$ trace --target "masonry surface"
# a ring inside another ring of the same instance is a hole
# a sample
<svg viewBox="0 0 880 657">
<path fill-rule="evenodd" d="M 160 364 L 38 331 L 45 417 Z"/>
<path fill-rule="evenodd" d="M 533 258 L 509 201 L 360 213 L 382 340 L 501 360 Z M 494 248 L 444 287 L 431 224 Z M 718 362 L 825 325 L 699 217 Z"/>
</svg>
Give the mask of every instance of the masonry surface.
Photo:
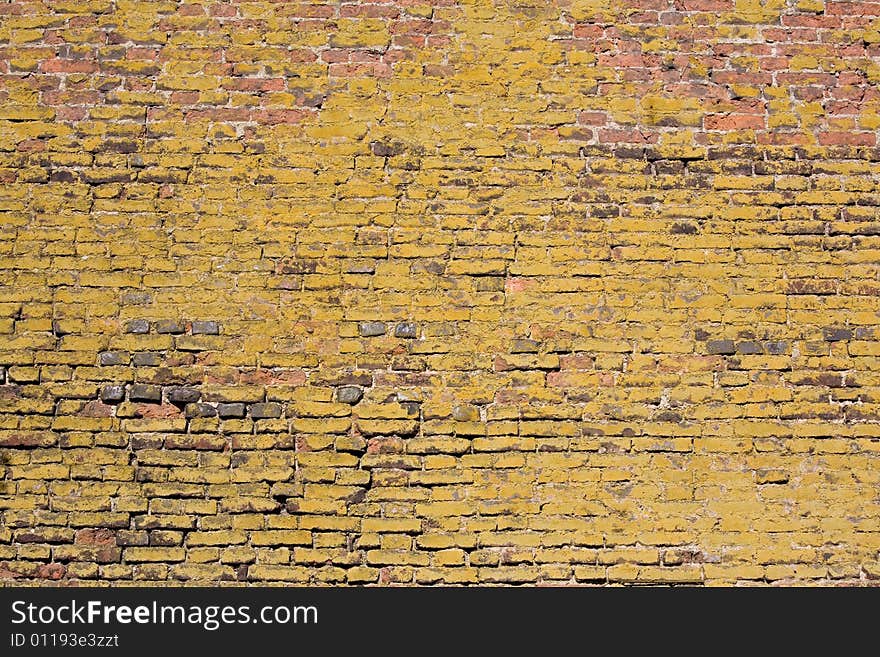
<svg viewBox="0 0 880 657">
<path fill-rule="evenodd" d="M 430 584 L 869 584 L 880 579 L 880 220 L 880 146 L 880 3 L 804 0 L 258 2 L 242 1 L 14 0 L 0 7 L 0 584 L 230 583 Z"/>
</svg>

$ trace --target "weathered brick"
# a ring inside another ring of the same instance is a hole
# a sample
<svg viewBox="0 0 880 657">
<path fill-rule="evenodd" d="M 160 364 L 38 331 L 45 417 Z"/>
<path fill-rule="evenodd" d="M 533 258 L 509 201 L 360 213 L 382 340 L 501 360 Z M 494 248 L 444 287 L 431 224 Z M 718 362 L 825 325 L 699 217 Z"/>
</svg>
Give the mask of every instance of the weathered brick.
<svg viewBox="0 0 880 657">
<path fill-rule="evenodd" d="M 186 405 L 185 409 L 185 414 L 187 418 L 200 418 L 215 417 L 218 412 L 216 407 L 212 405 L 204 403 L 191 403 Z"/>
<path fill-rule="evenodd" d="M 154 323 L 154 330 L 160 334 L 179 334 L 183 333 L 185 328 L 183 324 L 175 320 L 159 320 Z"/>
<path fill-rule="evenodd" d="M 147 334 L 150 330 L 150 325 L 149 320 L 139 319 L 129 321 L 126 325 L 125 330 L 127 333 L 138 334 Z"/>
<path fill-rule="evenodd" d="M 280 404 L 273 402 L 251 404 L 249 407 L 250 416 L 255 419 L 270 418 L 279 418 L 282 414 L 282 407 Z"/>
<path fill-rule="evenodd" d="M 726 339 L 724 340 L 711 340 L 706 343 L 706 349 L 708 354 L 719 354 L 726 355 L 735 353 L 736 349 L 735 344 L 733 340 Z"/>
<path fill-rule="evenodd" d="M 201 395 L 200 391 L 194 388 L 178 387 L 173 387 L 168 389 L 167 394 L 168 401 L 175 404 L 184 404 L 195 403 L 200 399 Z"/>
<path fill-rule="evenodd" d="M 101 400 L 107 403 L 117 403 L 123 401 L 125 397 L 125 387 L 120 385 L 109 385 L 102 388 L 100 396 Z"/>
<path fill-rule="evenodd" d="M 354 386 L 343 386 L 337 390 L 336 395 L 337 400 L 341 403 L 356 405 L 363 397 L 363 392 L 361 388 Z"/>
<path fill-rule="evenodd" d="M 400 323 L 395 326 L 394 335 L 398 338 L 404 338 L 411 339 L 417 337 L 417 328 L 415 324 L 411 322 L 406 322 L 404 323 Z"/>
<path fill-rule="evenodd" d="M 243 418 L 246 414 L 246 405 L 242 403 L 221 403 L 216 406 L 218 415 L 222 418 Z"/>
<path fill-rule="evenodd" d="M 220 329 L 218 322 L 214 321 L 201 321 L 197 320 L 192 322 L 191 329 L 193 335 L 198 335 L 202 334 L 207 335 L 219 335 Z"/>
<path fill-rule="evenodd" d="M 133 401 L 160 402 L 162 397 L 162 390 L 160 386 L 141 384 L 134 384 L 129 389 L 129 398 Z"/>
<path fill-rule="evenodd" d="M 814 0 L 646 2 L 225 3 L 213 0 L 150 12 L 140 2 L 58 1 L 9 5 L 0 23 L 0 440 L 0 576 L 20 585 L 133 583 L 457 584 L 860 585 L 877 581 L 880 298 L 876 178 L 880 173 L 876 8 L 870 4 Z"/>
<path fill-rule="evenodd" d="M 359 332 L 362 337 L 371 337 L 384 335 L 386 332 L 386 325 L 382 322 L 370 321 L 372 322 L 362 322 L 359 326 Z"/>
</svg>

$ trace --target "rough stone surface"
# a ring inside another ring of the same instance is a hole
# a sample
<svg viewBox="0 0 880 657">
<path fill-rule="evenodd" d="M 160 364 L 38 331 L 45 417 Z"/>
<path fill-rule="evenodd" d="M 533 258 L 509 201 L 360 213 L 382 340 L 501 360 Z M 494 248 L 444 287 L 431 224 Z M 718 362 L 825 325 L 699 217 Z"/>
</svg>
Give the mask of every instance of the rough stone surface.
<svg viewBox="0 0 880 657">
<path fill-rule="evenodd" d="M 127 333 L 138 334 L 145 334 L 149 333 L 150 329 L 149 321 L 141 319 L 138 319 L 127 322 L 125 330 Z"/>
<path fill-rule="evenodd" d="M 127 365 L 129 361 L 129 354 L 126 352 L 102 352 L 99 359 L 102 366 Z"/>
<path fill-rule="evenodd" d="M 711 340 L 706 343 L 706 349 L 709 354 L 717 354 L 728 355 L 736 352 L 736 346 L 733 340 L 726 339 L 722 340 Z"/>
<path fill-rule="evenodd" d="M 202 334 L 209 335 L 218 335 L 220 331 L 219 323 L 215 321 L 201 321 L 197 320 L 192 322 L 191 331 L 193 335 L 198 335 Z"/>
<path fill-rule="evenodd" d="M 218 415 L 222 418 L 243 418 L 246 414 L 246 408 L 245 404 L 239 403 L 221 403 L 217 405 Z"/>
<path fill-rule="evenodd" d="M 403 338 L 412 339 L 417 337 L 417 328 L 415 324 L 410 322 L 400 323 L 395 326 L 394 335 L 398 338 Z"/>
<path fill-rule="evenodd" d="M 358 403 L 363 397 L 363 390 L 356 386 L 343 386 L 337 390 L 337 399 L 340 403 L 351 404 L 353 405 Z"/>
<path fill-rule="evenodd" d="M 880 23 L 877 3 L 854 0 L 436 0 L 413 2 L 165 2 L 89 0 L 11 0 L 0 7 L 0 373 L 0 585 L 207 584 L 778 584 L 863 585 L 880 579 L 880 325 Z"/>
<path fill-rule="evenodd" d="M 156 385 L 138 384 L 133 384 L 129 390 L 129 397 L 132 401 L 161 402 L 162 394 L 162 388 Z"/>
<path fill-rule="evenodd" d="M 200 398 L 201 394 L 199 390 L 193 388 L 179 387 L 173 387 L 168 389 L 167 394 L 168 401 L 177 404 L 185 404 L 197 402 Z"/>
<path fill-rule="evenodd" d="M 175 320 L 160 320 L 155 322 L 154 326 L 157 333 L 162 334 L 180 334 L 184 332 L 184 326 L 182 323 Z"/>
<path fill-rule="evenodd" d="M 282 407 L 280 404 L 272 402 L 262 403 L 252 404 L 249 408 L 250 416 L 255 419 L 278 418 L 282 416 Z"/>
<path fill-rule="evenodd" d="M 125 399 L 125 387 L 120 385 L 109 385 L 102 388 L 100 396 L 101 400 L 107 403 L 117 403 Z"/>
<path fill-rule="evenodd" d="M 149 352 L 144 352 L 142 353 L 137 353 L 132 355 L 131 360 L 132 364 L 136 367 L 156 367 L 160 365 L 162 360 L 160 354 Z"/>
<path fill-rule="evenodd" d="M 387 329 L 385 323 L 381 322 L 372 321 L 370 322 L 362 322 L 359 327 L 360 335 L 364 337 L 372 337 L 384 335 Z"/>
</svg>

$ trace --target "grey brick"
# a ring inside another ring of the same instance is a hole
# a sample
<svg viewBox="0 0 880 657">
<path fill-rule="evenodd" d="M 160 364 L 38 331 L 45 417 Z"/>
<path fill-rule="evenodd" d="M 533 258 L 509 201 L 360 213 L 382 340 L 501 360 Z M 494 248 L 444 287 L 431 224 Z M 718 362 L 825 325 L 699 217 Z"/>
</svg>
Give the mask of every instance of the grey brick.
<svg viewBox="0 0 880 657">
<path fill-rule="evenodd" d="M 125 330 L 126 333 L 137 334 L 145 334 L 149 333 L 150 325 L 148 321 L 144 319 L 130 320 L 126 325 Z"/>
<path fill-rule="evenodd" d="M 220 403 L 217 407 L 218 414 L 222 418 L 243 418 L 246 414 L 246 406 L 242 403 Z"/>
<path fill-rule="evenodd" d="M 769 341 L 764 344 L 764 347 L 767 353 L 773 355 L 783 355 L 789 352 L 789 343 L 785 341 Z"/>
<path fill-rule="evenodd" d="M 353 405 L 358 403 L 363 398 L 363 392 L 361 388 L 354 386 L 342 386 L 337 391 L 337 401 L 341 403 L 345 403 Z"/>
<path fill-rule="evenodd" d="M 184 332 L 184 328 L 183 324 L 175 320 L 160 320 L 155 323 L 155 328 L 157 333 L 164 334 L 181 334 Z"/>
<path fill-rule="evenodd" d="M 118 403 L 125 399 L 125 387 L 120 385 L 107 385 L 102 388 L 100 395 L 101 400 L 106 403 Z"/>
<path fill-rule="evenodd" d="M 373 322 L 362 322 L 359 327 L 360 335 L 364 337 L 373 337 L 383 335 L 386 333 L 386 325 L 382 322 L 371 321 Z"/>
<path fill-rule="evenodd" d="M 737 343 L 736 348 L 737 353 L 747 355 L 763 353 L 763 347 L 759 342 L 753 341 L 745 341 Z"/>
<path fill-rule="evenodd" d="M 132 401 L 159 402 L 161 401 L 161 395 L 162 391 L 160 386 L 143 384 L 133 384 L 129 391 L 129 397 Z"/>
<path fill-rule="evenodd" d="M 830 327 L 823 329 L 824 340 L 829 342 L 840 341 L 844 341 L 852 339 L 853 335 L 852 331 L 848 329 Z"/>
<path fill-rule="evenodd" d="M 175 404 L 187 404 L 197 402 L 201 396 L 201 392 L 197 389 L 185 387 L 173 387 L 168 389 L 167 396 L 169 401 Z"/>
<path fill-rule="evenodd" d="M 710 354 L 735 354 L 735 345 L 733 340 L 725 339 L 727 340 L 716 340 L 708 341 L 706 345 L 707 351 Z"/>
<path fill-rule="evenodd" d="M 255 419 L 276 418 L 280 418 L 282 414 L 282 408 L 280 404 L 273 402 L 269 402 L 265 403 L 258 403 L 250 405 L 250 416 Z"/>
<path fill-rule="evenodd" d="M 218 322 L 214 321 L 192 321 L 192 334 L 195 335 L 199 334 L 212 335 L 219 335 L 220 329 Z"/>
<path fill-rule="evenodd" d="M 185 416 L 188 418 L 209 417 L 213 417 L 217 415 L 217 409 L 212 405 L 204 403 L 190 403 L 185 408 Z"/>
<path fill-rule="evenodd" d="M 158 367 L 161 363 L 161 358 L 159 354 L 154 352 L 142 352 L 140 353 L 135 353 L 132 357 L 131 361 L 134 366 L 141 367 Z"/>
<path fill-rule="evenodd" d="M 102 366 L 127 365 L 130 360 L 130 356 L 128 352 L 120 351 L 115 351 L 111 352 L 102 352 L 99 356 L 99 361 Z"/>
<path fill-rule="evenodd" d="M 412 339 L 417 337 L 417 328 L 415 324 L 411 322 L 407 322 L 403 323 L 400 323 L 396 325 L 394 333 L 395 337 Z"/>
</svg>

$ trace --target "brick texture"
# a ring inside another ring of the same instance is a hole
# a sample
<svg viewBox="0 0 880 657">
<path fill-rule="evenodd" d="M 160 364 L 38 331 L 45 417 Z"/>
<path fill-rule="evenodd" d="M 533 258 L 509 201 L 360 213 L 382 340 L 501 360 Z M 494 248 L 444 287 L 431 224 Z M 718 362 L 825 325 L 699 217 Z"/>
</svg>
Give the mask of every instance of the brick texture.
<svg viewBox="0 0 880 657">
<path fill-rule="evenodd" d="M 880 577 L 880 220 L 880 146 L 880 3 L 830 0 L 406 0 L 367 2 L 13 0 L 0 7 L 0 583 L 228 583 L 595 584 L 870 583 Z"/>
</svg>

